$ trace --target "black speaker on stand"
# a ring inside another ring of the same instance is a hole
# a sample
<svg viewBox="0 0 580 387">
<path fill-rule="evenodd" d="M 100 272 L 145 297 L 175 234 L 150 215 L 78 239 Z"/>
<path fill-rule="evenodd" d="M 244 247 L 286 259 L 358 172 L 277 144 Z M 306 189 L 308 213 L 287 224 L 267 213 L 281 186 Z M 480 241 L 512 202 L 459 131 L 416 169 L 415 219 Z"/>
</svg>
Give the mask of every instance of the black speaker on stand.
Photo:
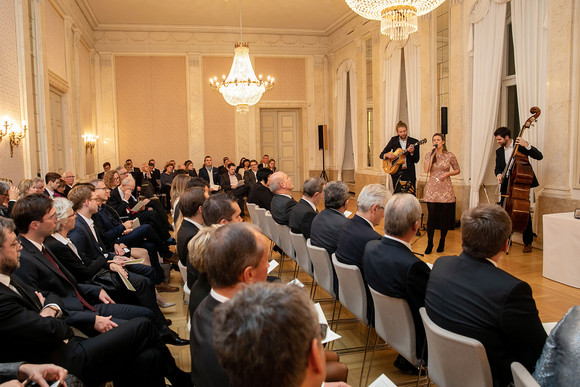
<svg viewBox="0 0 580 387">
<path fill-rule="evenodd" d="M 325 149 L 328 149 L 327 142 L 327 125 L 318 125 L 318 136 L 319 150 L 322 150 L 323 166 L 322 172 L 321 173 L 320 178 L 324 179 L 327 183 L 329 180 L 327 174 L 325 170 Z"/>
<path fill-rule="evenodd" d="M 448 108 L 446 107 L 441 107 L 441 133 L 445 135 L 449 134 L 448 133 Z"/>
</svg>

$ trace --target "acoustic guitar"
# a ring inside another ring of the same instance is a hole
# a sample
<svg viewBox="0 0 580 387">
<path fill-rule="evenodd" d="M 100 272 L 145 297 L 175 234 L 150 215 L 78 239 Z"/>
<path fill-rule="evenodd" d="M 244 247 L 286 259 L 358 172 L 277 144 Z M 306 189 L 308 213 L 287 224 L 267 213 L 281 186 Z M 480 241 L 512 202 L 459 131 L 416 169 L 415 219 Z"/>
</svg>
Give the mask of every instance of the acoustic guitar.
<svg viewBox="0 0 580 387">
<path fill-rule="evenodd" d="M 387 173 L 392 175 L 397 172 L 400 166 L 404 164 L 406 159 L 406 155 L 409 153 L 408 150 L 404 150 L 401 148 L 399 148 L 393 152 L 388 152 L 398 156 L 393 159 L 384 159 L 382 165 L 383 170 Z M 424 144 L 428 141 L 425 138 L 411 145 L 416 146 Z"/>
</svg>

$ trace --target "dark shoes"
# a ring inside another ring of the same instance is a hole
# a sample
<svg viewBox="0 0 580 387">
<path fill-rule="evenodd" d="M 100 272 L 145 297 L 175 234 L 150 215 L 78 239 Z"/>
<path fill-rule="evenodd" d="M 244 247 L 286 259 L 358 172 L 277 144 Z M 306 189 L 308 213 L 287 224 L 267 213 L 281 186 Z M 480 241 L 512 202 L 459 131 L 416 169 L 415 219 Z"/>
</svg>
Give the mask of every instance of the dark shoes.
<svg viewBox="0 0 580 387">
<path fill-rule="evenodd" d="M 425 254 L 431 254 L 434 246 L 432 242 L 430 241 L 429 241 L 426 249 L 425 250 Z"/>
<path fill-rule="evenodd" d="M 164 282 L 160 283 L 162 284 L 155 285 L 157 291 L 162 292 L 175 292 L 179 291 L 179 288 L 177 287 L 170 286 L 168 283 Z"/>
<path fill-rule="evenodd" d="M 166 344 L 171 345 L 178 346 L 182 346 L 189 345 L 190 341 L 185 339 L 180 338 L 178 334 L 170 329 L 170 333 L 163 335 L 162 338 Z"/>
<path fill-rule="evenodd" d="M 444 251 L 445 244 L 445 240 L 440 240 L 438 247 L 436 251 L 440 253 Z"/>
<path fill-rule="evenodd" d="M 532 248 L 531 244 L 526 244 L 523 249 L 523 253 L 530 253 L 532 252 Z"/>
<path fill-rule="evenodd" d="M 166 244 L 170 246 L 172 245 L 176 245 L 176 240 L 172 237 L 171 237 L 166 240 Z"/>
<path fill-rule="evenodd" d="M 403 357 L 399 354 L 398 356 L 394 363 L 394 366 L 404 373 L 414 375 L 418 375 L 418 368 L 413 365 Z"/>
</svg>

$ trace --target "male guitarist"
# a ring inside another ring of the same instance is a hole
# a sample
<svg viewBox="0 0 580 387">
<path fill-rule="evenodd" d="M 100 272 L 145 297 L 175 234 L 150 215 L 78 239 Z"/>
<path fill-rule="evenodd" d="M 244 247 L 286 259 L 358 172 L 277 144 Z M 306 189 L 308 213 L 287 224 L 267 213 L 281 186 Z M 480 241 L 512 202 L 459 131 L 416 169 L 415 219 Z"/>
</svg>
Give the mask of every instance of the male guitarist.
<svg viewBox="0 0 580 387">
<path fill-rule="evenodd" d="M 419 145 L 413 145 L 418 142 L 418 140 L 407 135 L 408 130 L 405 122 L 399 121 L 396 126 L 397 136 L 392 137 L 379 156 L 383 160 L 393 160 L 398 157 L 394 152 L 398 149 L 408 150 L 405 161 L 392 176 L 394 187 L 394 193 L 403 192 L 403 182 L 409 182 L 413 188 L 412 190 L 405 189 L 405 192 L 407 192 L 415 194 L 415 188 L 416 176 L 415 165 L 420 159 Z"/>
</svg>

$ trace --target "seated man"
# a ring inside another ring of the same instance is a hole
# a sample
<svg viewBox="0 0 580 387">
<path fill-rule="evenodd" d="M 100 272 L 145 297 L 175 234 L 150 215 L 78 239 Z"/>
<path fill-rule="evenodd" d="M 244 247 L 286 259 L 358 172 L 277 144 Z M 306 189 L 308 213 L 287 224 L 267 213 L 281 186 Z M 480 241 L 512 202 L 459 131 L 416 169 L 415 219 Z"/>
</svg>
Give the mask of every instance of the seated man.
<svg viewBox="0 0 580 387">
<path fill-rule="evenodd" d="M 276 172 L 271 175 L 268 181 L 269 187 L 274 194 L 272 199 L 270 211 L 274 220 L 279 224 L 285 225 L 289 225 L 290 210 L 298 203 L 292 198 L 291 193 L 294 188 L 291 178 L 287 176 L 287 174 L 283 172 Z"/>
<path fill-rule="evenodd" d="M 259 181 L 258 178 L 257 174 L 258 170 L 258 164 L 256 160 L 251 160 L 250 163 L 250 169 L 244 172 L 244 176 L 243 177 L 246 185 L 250 186 L 250 187 L 255 184 Z"/>
<path fill-rule="evenodd" d="M 349 221 L 345 214 L 348 206 L 349 198 L 349 190 L 347 185 L 341 181 L 333 181 L 326 184 L 324 190 L 324 197 L 325 209 L 315 216 L 312 222 L 310 236 L 312 245 L 325 248 L 330 256 L 336 251 L 338 241 L 338 237 L 343 226 Z"/>
<path fill-rule="evenodd" d="M 63 197 L 57 190 L 61 177 L 61 175 L 55 172 L 48 172 L 45 176 L 45 182 L 44 195 L 52 199 L 55 197 Z"/>
<path fill-rule="evenodd" d="M 363 258 L 365 249 L 368 242 L 381 239 L 381 235 L 374 230 L 374 227 L 379 225 L 384 217 L 384 209 L 389 198 L 390 194 L 387 190 L 384 185 L 376 184 L 371 184 L 362 188 L 357 200 L 357 211 L 354 217 L 347 222 L 340 233 L 338 239 L 337 249 L 335 254 L 338 261 L 346 264 L 357 266 L 361 272 L 362 277 L 365 278 L 365 274 L 363 264 Z M 369 291 L 367 287 L 367 316 L 370 324 L 374 324 L 374 305 Z M 338 295 L 338 282 L 334 288 Z"/>
<path fill-rule="evenodd" d="M 198 176 L 206 181 L 210 186 L 210 192 L 217 192 L 222 188 L 219 186 L 220 182 L 220 174 L 217 168 L 214 168 L 212 164 L 212 157 L 207 155 L 204 159 L 204 167 L 198 170 Z"/>
<path fill-rule="evenodd" d="M 176 386 L 186 386 L 191 385 L 186 374 L 177 367 L 174 359 L 164 343 L 160 340 L 158 332 L 151 322 L 144 318 L 135 318 L 116 327 L 111 327 L 98 336 L 86 339 L 76 337 L 71 329 L 63 319 L 58 317 L 66 310 L 60 298 L 54 294 L 36 292 L 12 274 L 19 266 L 19 253 L 22 247 L 14 232 L 14 222 L 5 218 L 0 218 L 0 341 L 4 347 L 0 354 L 0 362 L 26 361 L 36 363 L 52 362 L 63 367 L 89 385 L 97 385 L 109 381 L 114 381 L 115 386 L 165 386 L 164 377 L 168 378 Z M 32 227 L 50 228 L 50 217 L 46 218 L 43 213 L 42 221 L 34 220 L 36 225 Z"/>
<path fill-rule="evenodd" d="M 171 225 L 170 225 L 162 203 L 157 199 L 144 199 L 146 203 L 144 207 L 137 213 L 130 211 L 139 201 L 131 194 L 135 188 L 135 181 L 130 175 L 121 180 L 121 184 L 117 188 L 110 191 L 110 195 L 107 204 L 115 210 L 121 218 L 127 217 L 131 219 L 139 218 L 141 224 L 147 224 L 151 225 L 162 240 L 170 244 L 175 243 L 169 232 Z M 124 171 L 123 167 L 120 171 Z"/>
<path fill-rule="evenodd" d="M 319 324 L 314 306 L 304 291 L 298 287 L 279 284 L 256 284 L 244 288 L 229 301 L 216 307 L 214 314 L 214 334 L 215 348 L 219 359 L 231 380 L 236 380 L 235 385 L 241 387 L 284 387 L 301 386 L 316 387 L 321 386 L 325 379 L 326 369 L 325 355 L 321 342 L 324 338 L 326 327 Z M 337 385 L 349 387 L 342 383 L 323 383 L 329 387 Z"/>
<path fill-rule="evenodd" d="M 246 202 L 255 204 L 264 209 L 269 210 L 271 209 L 271 203 L 273 194 L 270 190 L 267 185 L 268 180 L 270 176 L 273 172 L 270 169 L 264 168 L 257 171 L 257 183 L 253 184 L 250 189 Z"/>
<path fill-rule="evenodd" d="M 224 193 L 229 194 L 236 198 L 239 206 L 242 212 L 241 213 L 242 219 L 244 216 L 244 197 L 247 196 L 250 187 L 246 185 L 240 174 L 235 172 L 236 166 L 234 163 L 229 163 L 226 173 L 221 175 L 221 182 L 220 184 Z"/>
<path fill-rule="evenodd" d="M 424 306 L 425 292 L 430 272 L 430 268 L 413 254 L 410 242 L 415 235 L 420 225 L 421 207 L 417 198 L 410 194 L 396 194 L 388 201 L 384 211 L 384 228 L 385 234 L 380 241 L 373 240 L 367 243 L 363 259 L 364 279 L 368 286 L 382 294 L 392 297 L 405 299 L 411 311 L 415 328 L 417 357 L 421 356 L 425 339 L 424 327 L 418 309 Z M 395 366 L 401 370 L 416 373 L 416 368 L 400 355 L 395 362 Z"/>
<path fill-rule="evenodd" d="M 440 257 L 434 264 L 427 287 L 425 301 L 426 311 L 435 324 L 452 332 L 476 339 L 482 343 L 486 351 L 494 382 L 505 386 L 513 380 L 510 366 L 513 361 L 519 362 L 532 373 L 546 340 L 546 333 L 540 320 L 530 286 L 525 282 L 511 275 L 497 267 L 497 263 L 507 249 L 512 228 L 510 218 L 502 208 L 496 205 L 480 205 L 464 212 L 461 218 L 462 245 L 463 251 L 460 256 Z"/>
<path fill-rule="evenodd" d="M 302 234 L 306 240 L 310 237 L 311 223 L 318 212 L 316 207 L 323 197 L 324 180 L 312 177 L 306 180 L 303 185 L 303 195 L 299 202 L 291 209 L 289 220 L 289 225 L 292 232 L 298 234 Z"/>
</svg>

